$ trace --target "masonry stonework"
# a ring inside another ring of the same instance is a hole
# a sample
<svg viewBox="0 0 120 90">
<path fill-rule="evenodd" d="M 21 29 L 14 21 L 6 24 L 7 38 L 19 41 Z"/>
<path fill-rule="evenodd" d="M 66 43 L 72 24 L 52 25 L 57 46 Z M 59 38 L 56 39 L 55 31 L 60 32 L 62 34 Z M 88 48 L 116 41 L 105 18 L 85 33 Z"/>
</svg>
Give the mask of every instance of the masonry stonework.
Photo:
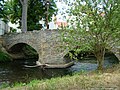
<svg viewBox="0 0 120 90">
<path fill-rule="evenodd" d="M 6 35 L 3 36 L 5 44 L 4 42 L 4 45 L 7 50 L 8 50 L 14 46 L 15 45 L 20 43 L 24 43 L 29 45 L 34 48 L 37 52 L 39 56 L 39 62 L 42 64 L 64 64 L 65 62 L 63 58 L 66 52 L 65 50 L 58 50 L 59 46 L 60 46 L 59 37 L 60 33 L 59 35 L 58 30 L 43 30 L 39 31 L 29 31 L 25 33 L 21 33 L 17 34 L 18 33 Z M 116 56 L 119 60 L 120 62 L 120 48 L 118 49 L 119 48 L 114 48 L 112 51 Z"/>
<path fill-rule="evenodd" d="M 65 62 L 63 58 L 65 54 L 64 55 L 63 51 L 58 50 L 59 44 L 59 39 L 58 35 L 59 35 L 57 30 L 46 30 L 42 31 L 33 31 L 31 32 L 29 31 L 25 33 L 21 33 L 17 34 L 18 33 L 6 35 L 4 37 L 5 43 L 4 45 L 7 50 L 8 50 L 14 46 L 15 45 L 20 43 L 24 43 L 29 45 L 34 48 L 37 52 L 39 56 L 39 61 L 43 64 L 47 63 L 50 64 L 64 64 Z"/>
</svg>

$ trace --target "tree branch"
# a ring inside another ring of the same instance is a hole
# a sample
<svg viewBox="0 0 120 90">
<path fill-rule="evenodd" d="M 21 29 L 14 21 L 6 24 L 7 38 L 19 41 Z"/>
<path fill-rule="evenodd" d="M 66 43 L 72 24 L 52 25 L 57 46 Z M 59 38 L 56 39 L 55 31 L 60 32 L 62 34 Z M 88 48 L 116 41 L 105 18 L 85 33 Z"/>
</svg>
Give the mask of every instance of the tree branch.
<svg viewBox="0 0 120 90">
<path fill-rule="evenodd" d="M 23 0 L 20 0 L 20 2 L 23 6 Z"/>
</svg>

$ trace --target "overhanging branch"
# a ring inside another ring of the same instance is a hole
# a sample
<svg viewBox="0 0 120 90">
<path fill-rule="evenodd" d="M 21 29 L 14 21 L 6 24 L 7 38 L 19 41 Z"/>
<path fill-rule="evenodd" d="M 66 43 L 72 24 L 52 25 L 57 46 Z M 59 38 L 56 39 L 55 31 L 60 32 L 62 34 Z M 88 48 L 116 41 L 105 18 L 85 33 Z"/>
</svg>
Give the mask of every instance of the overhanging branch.
<svg viewBox="0 0 120 90">
<path fill-rule="evenodd" d="M 23 6 L 23 0 L 20 0 L 20 2 Z"/>
</svg>

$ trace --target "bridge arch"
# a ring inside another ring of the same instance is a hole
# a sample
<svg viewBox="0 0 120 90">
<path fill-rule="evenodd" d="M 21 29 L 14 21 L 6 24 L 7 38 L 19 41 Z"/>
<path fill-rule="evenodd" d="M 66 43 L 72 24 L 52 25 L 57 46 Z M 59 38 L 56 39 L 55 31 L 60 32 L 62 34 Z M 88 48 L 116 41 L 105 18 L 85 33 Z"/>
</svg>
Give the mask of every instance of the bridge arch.
<svg viewBox="0 0 120 90">
<path fill-rule="evenodd" d="M 105 51 L 106 55 L 107 53 L 113 55 L 119 63 L 120 61 L 120 47 L 116 47 L 110 50 L 106 49 L 106 53 Z M 67 58 L 66 57 L 67 55 L 69 58 L 69 52 L 74 54 L 74 50 L 77 48 L 80 48 L 80 46 L 76 46 L 78 47 L 73 47 L 70 49 L 66 49 L 63 55 L 63 57 Z M 89 54 L 93 52 L 88 52 Z M 87 51 L 86 50 L 86 52 L 87 52 Z M 74 55 L 73 54 L 73 56 L 74 56 Z"/>
<path fill-rule="evenodd" d="M 29 56 L 34 54 L 35 55 L 35 59 L 36 57 L 38 61 L 39 59 L 39 55 L 38 50 L 34 47 L 36 46 L 34 46 L 29 43 L 20 42 L 18 43 L 12 43 L 8 48 L 8 52 L 11 53 L 11 56 L 12 54 L 14 59 L 15 54 L 18 59 L 18 57 L 21 57 L 19 56 L 17 57 L 17 55 L 19 55 L 23 56 L 23 58 L 31 57 L 31 58 L 33 57 Z"/>
</svg>

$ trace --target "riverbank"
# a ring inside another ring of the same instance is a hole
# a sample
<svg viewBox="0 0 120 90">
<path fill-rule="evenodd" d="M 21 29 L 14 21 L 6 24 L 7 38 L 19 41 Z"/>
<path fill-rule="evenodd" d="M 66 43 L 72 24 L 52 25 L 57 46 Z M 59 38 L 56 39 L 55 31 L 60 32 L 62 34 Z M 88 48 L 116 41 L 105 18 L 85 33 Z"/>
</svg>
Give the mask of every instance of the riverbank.
<svg viewBox="0 0 120 90">
<path fill-rule="evenodd" d="M 34 80 L 30 82 L 30 83 L 26 85 L 27 84 L 17 84 L 12 88 L 8 87 L 4 89 L 1 90 L 120 90 L 120 64 L 117 65 L 115 65 L 106 69 L 102 72 L 95 71 L 87 73 L 85 72 L 80 72 L 71 76 L 67 76 L 55 78 L 44 80 L 38 81 L 40 80 Z"/>
<path fill-rule="evenodd" d="M 6 51 L 4 47 L 0 44 L 0 62 L 5 62 L 12 61 L 13 60 L 9 53 Z"/>
</svg>

